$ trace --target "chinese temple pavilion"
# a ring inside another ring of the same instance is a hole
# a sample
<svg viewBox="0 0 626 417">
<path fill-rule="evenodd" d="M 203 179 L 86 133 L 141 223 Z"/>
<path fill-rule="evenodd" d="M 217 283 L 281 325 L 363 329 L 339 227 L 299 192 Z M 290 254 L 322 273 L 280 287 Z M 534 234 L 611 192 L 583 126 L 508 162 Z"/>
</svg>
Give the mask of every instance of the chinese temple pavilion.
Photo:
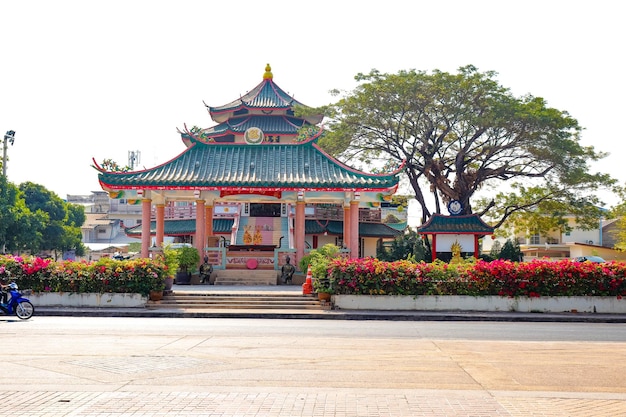
<svg viewBox="0 0 626 417">
<path fill-rule="evenodd" d="M 397 190 L 401 166 L 389 173 L 371 174 L 347 166 L 324 152 L 317 143 L 324 132 L 320 126 L 323 115 L 296 116 L 297 107 L 304 106 L 274 83 L 271 67 L 267 64 L 262 82 L 244 95 L 228 104 L 216 107 L 206 106 L 215 126 L 207 128 L 184 128 L 180 133 L 186 149 L 172 159 L 153 168 L 137 171 L 111 171 L 96 165 L 101 186 L 111 197 L 142 201 L 142 224 L 127 232 L 141 237 L 143 258 L 149 256 L 151 243 L 160 246 L 166 236 L 176 234 L 166 228 L 184 227 L 193 238 L 193 245 L 206 255 L 210 247 L 219 246 L 229 251 L 282 251 L 295 256 L 294 262 L 303 257 L 307 249 L 326 243 L 334 243 L 343 248 L 350 257 L 359 257 L 363 237 L 392 238 L 401 232 L 382 223 L 380 216 L 376 217 L 376 209 Z M 170 208 L 182 206 L 191 207 L 194 218 L 182 220 L 169 215 Z M 217 267 L 228 267 L 227 255 L 223 255 Z M 277 266 L 279 257 L 274 257 L 272 268 Z"/>
</svg>

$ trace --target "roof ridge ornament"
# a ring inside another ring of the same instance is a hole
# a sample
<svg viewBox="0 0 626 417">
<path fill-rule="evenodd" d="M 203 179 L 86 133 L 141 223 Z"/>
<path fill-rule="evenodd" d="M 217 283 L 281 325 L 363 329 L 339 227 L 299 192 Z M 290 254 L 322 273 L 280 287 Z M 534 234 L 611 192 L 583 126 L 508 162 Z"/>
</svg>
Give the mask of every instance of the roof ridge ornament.
<svg viewBox="0 0 626 417">
<path fill-rule="evenodd" d="M 263 79 L 266 80 L 273 80 L 273 75 L 271 71 L 271 67 L 269 63 L 267 63 L 265 68 L 265 72 L 263 76 Z"/>
</svg>

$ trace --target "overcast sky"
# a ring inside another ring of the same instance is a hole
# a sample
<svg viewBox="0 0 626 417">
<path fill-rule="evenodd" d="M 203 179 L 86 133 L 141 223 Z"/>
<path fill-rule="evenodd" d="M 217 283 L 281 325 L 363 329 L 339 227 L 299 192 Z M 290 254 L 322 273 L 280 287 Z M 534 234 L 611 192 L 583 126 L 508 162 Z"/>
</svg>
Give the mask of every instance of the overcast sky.
<svg viewBox="0 0 626 417">
<path fill-rule="evenodd" d="M 306 105 L 317 106 L 332 102 L 331 89 L 352 90 L 355 74 L 373 69 L 391 73 L 407 69 L 455 71 L 458 67 L 471 64 L 483 71 L 496 70 L 500 83 L 519 96 L 529 93 L 546 99 L 549 106 L 568 111 L 584 128 L 583 143 L 613 154 L 596 167 L 626 182 L 622 123 L 626 93 L 623 77 L 625 26 L 619 1 L 607 1 L 444 1 L 398 0 L 374 1 L 221 1 L 49 1 L 0 1 L 0 132 L 16 130 L 15 145 L 8 148 L 7 176 L 12 183 L 35 181 L 66 199 L 67 194 L 86 194 L 100 189 L 92 162 L 110 158 L 126 166 L 129 151 L 141 151 L 140 167 L 149 168 L 170 160 L 185 149 L 176 128 L 214 125 L 202 102 L 212 106 L 224 105 L 260 83 L 266 63 L 271 63 L 275 83 Z"/>
</svg>

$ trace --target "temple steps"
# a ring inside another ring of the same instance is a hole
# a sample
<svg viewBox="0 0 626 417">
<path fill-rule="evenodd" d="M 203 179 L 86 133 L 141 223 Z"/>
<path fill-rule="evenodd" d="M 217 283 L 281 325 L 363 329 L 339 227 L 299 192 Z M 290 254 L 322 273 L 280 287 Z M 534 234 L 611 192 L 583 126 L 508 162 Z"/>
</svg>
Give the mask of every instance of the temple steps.
<svg viewBox="0 0 626 417">
<path fill-rule="evenodd" d="M 148 301 L 148 307 L 154 309 L 226 309 L 265 310 L 318 310 L 327 309 L 328 307 L 311 295 L 273 294 L 218 294 L 177 291 L 171 294 L 165 296 L 159 301 Z"/>
</svg>

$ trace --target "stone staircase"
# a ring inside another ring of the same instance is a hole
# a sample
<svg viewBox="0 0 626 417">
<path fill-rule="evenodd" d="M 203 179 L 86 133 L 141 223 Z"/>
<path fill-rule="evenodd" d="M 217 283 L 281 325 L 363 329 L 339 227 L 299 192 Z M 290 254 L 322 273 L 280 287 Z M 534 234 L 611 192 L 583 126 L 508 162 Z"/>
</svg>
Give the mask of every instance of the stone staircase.
<svg viewBox="0 0 626 417">
<path fill-rule="evenodd" d="M 235 309 L 256 310 L 323 310 L 331 308 L 329 304 L 320 301 L 312 295 L 259 293 L 209 293 L 177 291 L 173 293 L 165 295 L 161 301 L 149 301 L 147 307 L 153 309 L 212 309 L 231 310 Z"/>
</svg>

